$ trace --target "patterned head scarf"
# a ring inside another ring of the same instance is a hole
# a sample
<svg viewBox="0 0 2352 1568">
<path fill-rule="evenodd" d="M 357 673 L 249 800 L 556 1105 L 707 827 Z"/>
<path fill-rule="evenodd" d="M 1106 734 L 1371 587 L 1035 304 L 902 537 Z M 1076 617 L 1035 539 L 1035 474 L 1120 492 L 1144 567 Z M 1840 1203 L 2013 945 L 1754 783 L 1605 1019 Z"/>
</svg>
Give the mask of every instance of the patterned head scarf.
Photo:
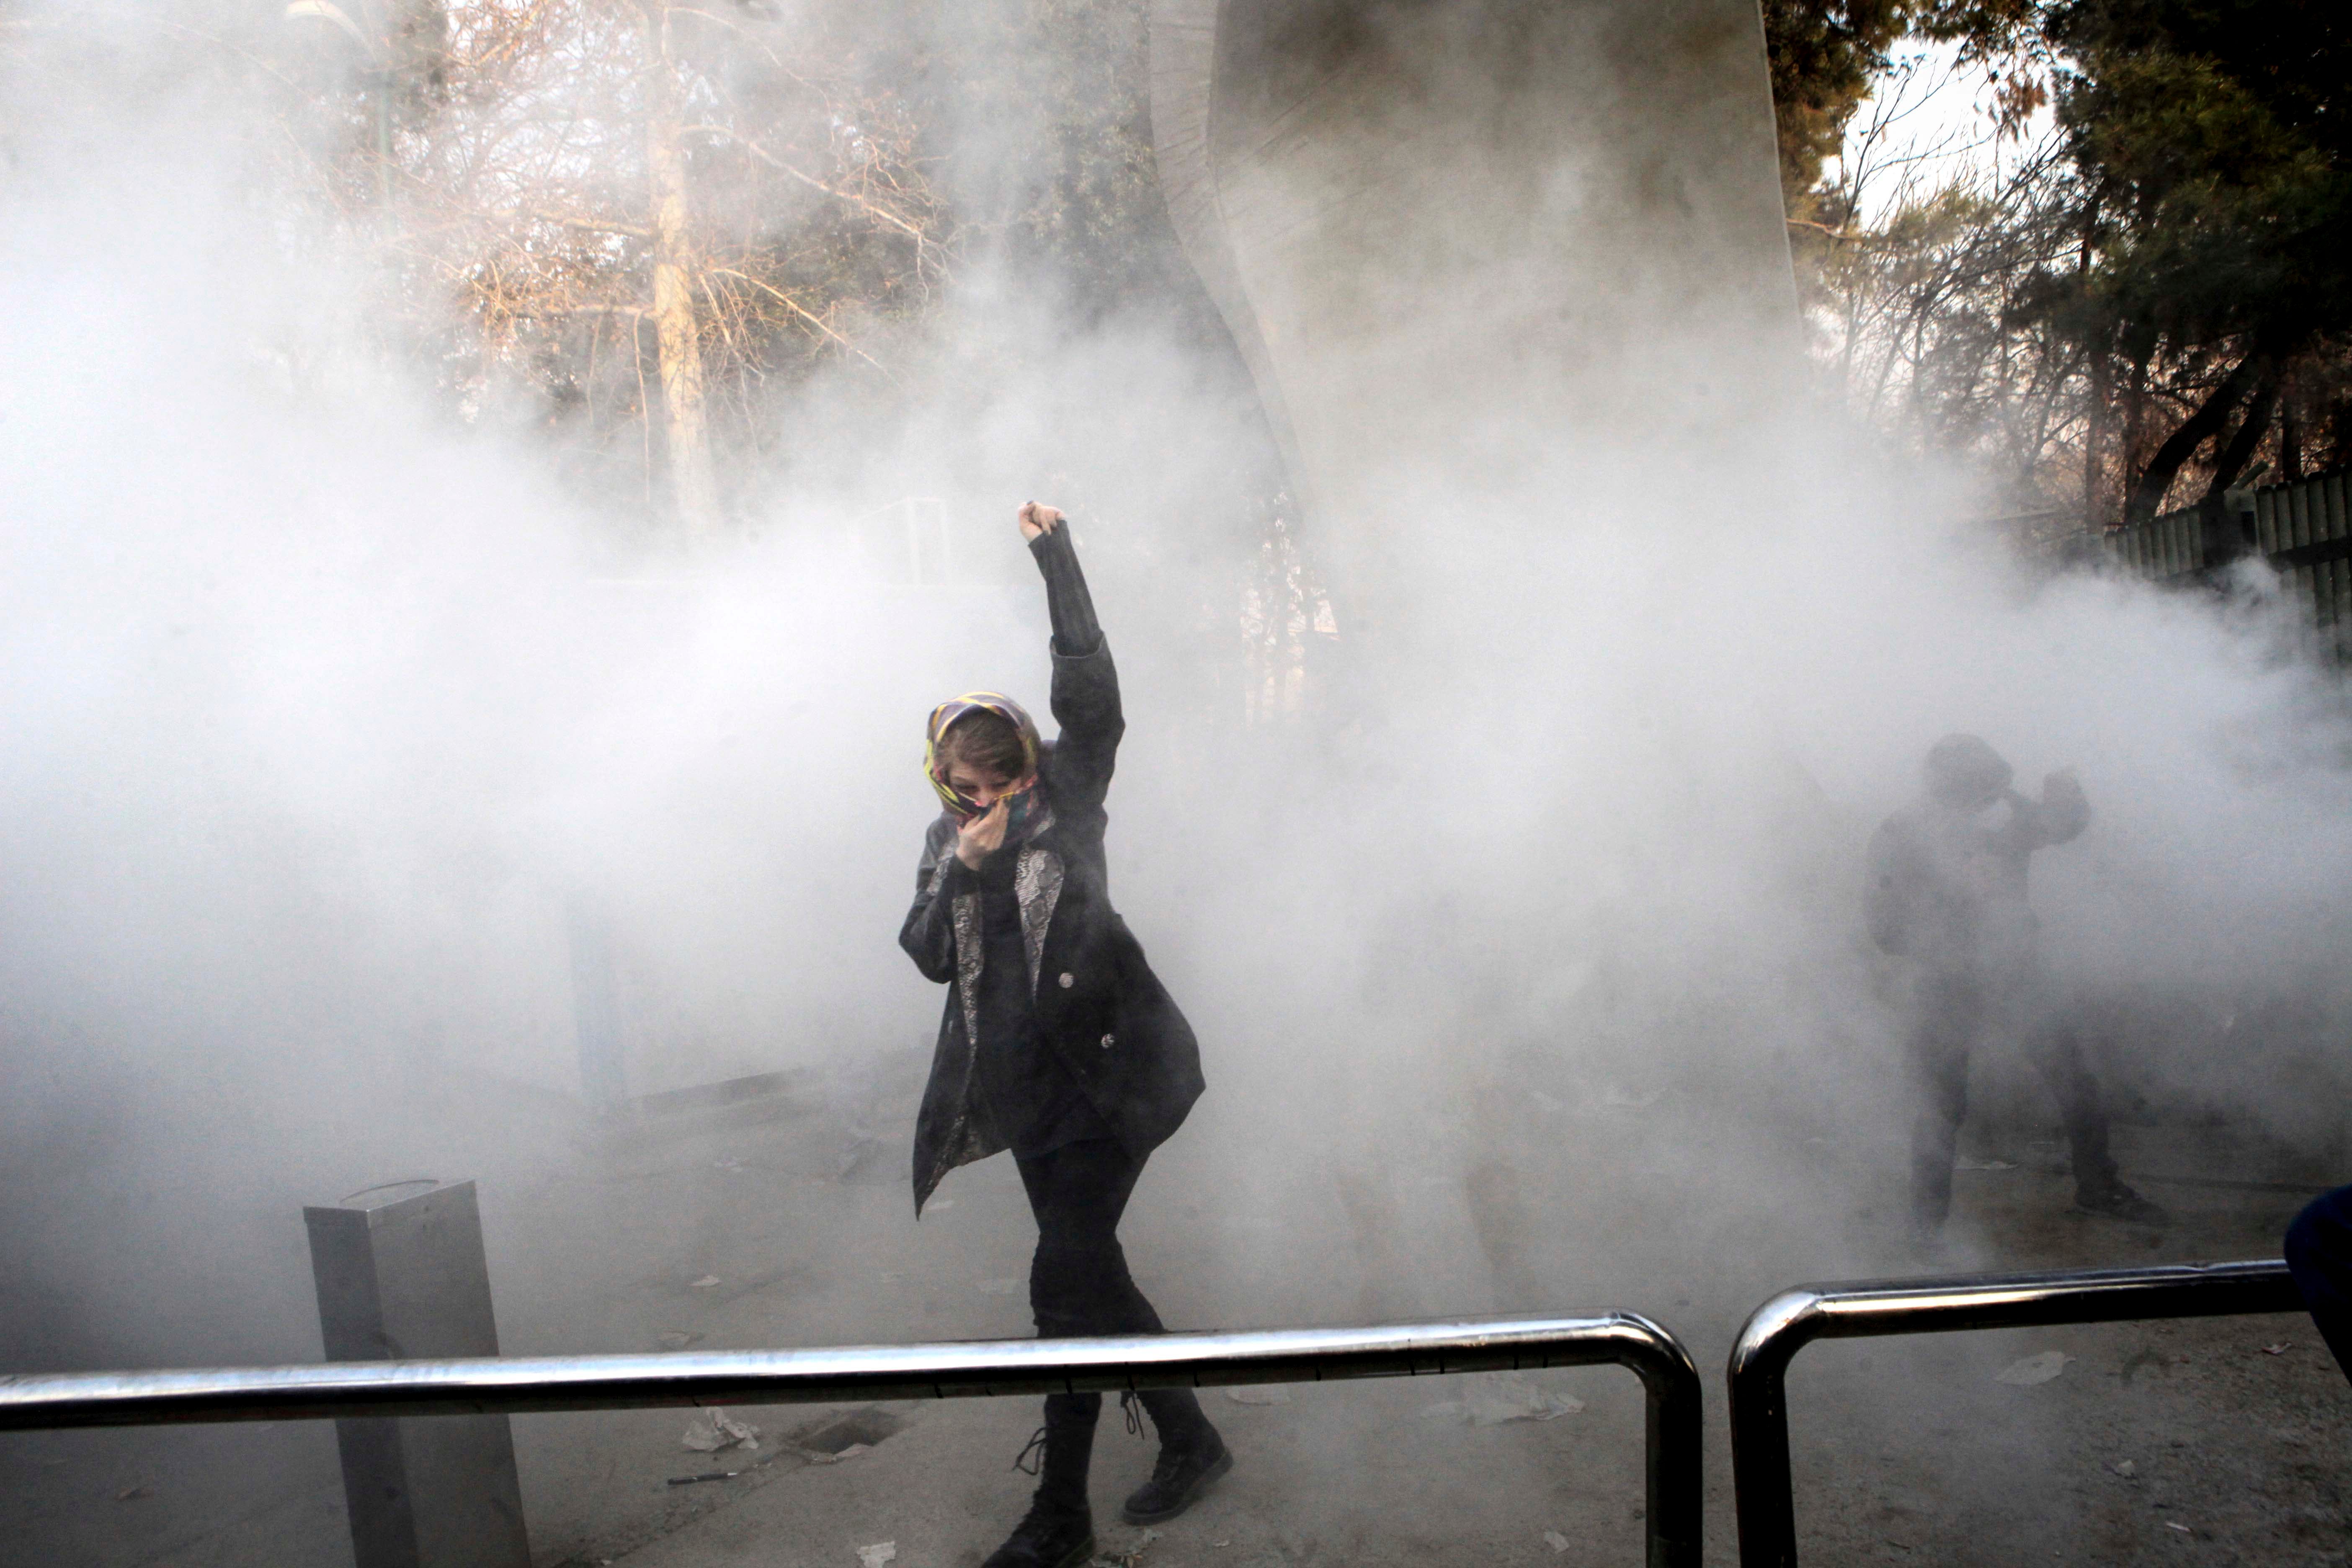
<svg viewBox="0 0 2352 1568">
<path fill-rule="evenodd" d="M 1000 693 L 973 690 L 941 704 L 931 711 L 926 729 L 925 773 L 948 811 L 961 820 L 979 815 L 982 807 L 953 787 L 948 781 L 948 761 L 940 747 L 948 730 L 959 720 L 976 710 L 991 711 L 1012 722 L 1020 738 L 1024 756 L 1024 775 L 1035 773 L 1042 746 L 1038 730 L 1032 717 L 1016 702 Z"/>
</svg>

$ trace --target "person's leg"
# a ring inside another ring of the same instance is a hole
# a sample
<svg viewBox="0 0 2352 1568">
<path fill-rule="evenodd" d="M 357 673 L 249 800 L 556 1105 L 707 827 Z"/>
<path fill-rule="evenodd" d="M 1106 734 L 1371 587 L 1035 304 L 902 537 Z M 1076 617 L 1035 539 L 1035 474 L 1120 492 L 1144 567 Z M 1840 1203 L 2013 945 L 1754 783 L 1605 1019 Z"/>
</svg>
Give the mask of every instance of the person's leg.
<svg viewBox="0 0 2352 1568">
<path fill-rule="evenodd" d="M 2352 1186 L 2344 1186 L 2324 1194 L 2300 1212 L 2284 1235 L 2284 1255 L 2290 1272 L 2316 1327 L 2347 1379 L 2352 1379 Z"/>
<path fill-rule="evenodd" d="M 2084 1212 L 2152 1225 L 2168 1224 L 2170 1215 L 2122 1182 L 2110 1150 L 2109 1123 L 2098 1083 L 2083 1061 L 2077 1031 L 2064 1004 L 2035 980 L 2028 979 L 2021 1002 L 2025 1052 L 2051 1089 L 2057 1103 L 2069 1140 L 2077 1188 L 2076 1207 Z"/>
<path fill-rule="evenodd" d="M 1014 1465 L 1040 1478 L 1029 1512 L 1004 1544 L 987 1559 L 983 1568 L 1081 1568 L 1095 1553 L 1088 1490 L 1091 1454 L 1102 1402 L 1099 1393 L 1048 1394 L 1044 1403 L 1044 1423 Z M 1073 1290 L 1066 1266 L 1046 1264 L 1049 1252 L 1058 1259 L 1067 1249 L 1066 1205 L 1056 1200 L 1071 1176 L 1055 1152 L 1016 1162 L 1040 1228 L 1038 1250 L 1032 1268 L 1032 1310 L 1042 1338 L 1089 1333 L 1089 1313 Z"/>
<path fill-rule="evenodd" d="M 1161 1319 L 1132 1278 L 1116 1231 L 1142 1168 L 1113 1140 L 1089 1140 L 1060 1149 L 1038 1163 L 1040 1180 L 1029 1189 L 1034 1210 L 1040 1219 L 1040 1245 L 1032 1265 L 1032 1302 L 1040 1302 L 1040 1334 L 1154 1334 L 1165 1331 Z M 1138 1394 L 1165 1446 L 1181 1450 L 1213 1443 L 1215 1433 L 1201 1409 L 1196 1394 L 1187 1389 L 1155 1389 Z"/>
<path fill-rule="evenodd" d="M 1160 1316 L 1132 1279 L 1116 1231 L 1142 1168 L 1113 1140 L 1087 1140 L 1022 1166 L 1040 1229 L 1040 1244 L 1033 1263 L 1032 1294 L 1041 1334 L 1151 1334 L 1165 1331 Z M 1150 1415 L 1162 1445 L 1153 1480 L 1128 1499 L 1123 1512 L 1131 1522 L 1152 1522 L 1182 1512 L 1208 1484 L 1231 1467 L 1231 1458 L 1192 1389 L 1144 1390 L 1135 1396 Z"/>
<path fill-rule="evenodd" d="M 1911 1133 L 1912 1230 L 1918 1240 L 1931 1239 L 1948 1218 L 1958 1130 L 1966 1115 L 1969 1053 L 1982 1016 L 1982 989 L 1972 977 L 1962 975 L 1923 976 L 1914 999 L 1915 1014 L 1907 1049 L 1916 1110 Z"/>
</svg>

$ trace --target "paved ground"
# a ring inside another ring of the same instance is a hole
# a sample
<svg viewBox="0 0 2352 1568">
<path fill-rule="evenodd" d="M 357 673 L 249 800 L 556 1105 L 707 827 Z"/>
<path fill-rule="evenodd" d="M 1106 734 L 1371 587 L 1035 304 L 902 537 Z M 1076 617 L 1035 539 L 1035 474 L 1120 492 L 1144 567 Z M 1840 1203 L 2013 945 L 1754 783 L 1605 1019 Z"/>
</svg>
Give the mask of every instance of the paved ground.
<svg viewBox="0 0 2352 1568">
<path fill-rule="evenodd" d="M 2322 1563 L 2344 1558 L 2352 1394 L 2299 1317 L 1822 1344 L 1800 1359 L 1791 1393 L 1802 1528 L 1810 1563 Z M 829 1114 L 614 1144 L 518 1115 L 509 1164 L 480 1169 L 508 1351 L 656 1349 L 666 1334 L 711 1347 L 1021 1336 L 1027 1215 L 1007 1161 L 960 1171 L 919 1227 L 908 1223 L 900 1104 L 880 1117 L 881 1146 L 845 1181 L 842 1118 Z M 1208 1397 L 1242 1462 L 1206 1503 L 1153 1537 L 1106 1527 L 1104 1550 L 1150 1564 L 1640 1562 L 1639 1394 L 1630 1374 L 1596 1368 L 1542 1380 L 1584 1408 L 1555 1420 L 1471 1427 L 1428 1408 L 1462 1396 L 1466 1380 L 1300 1387 L 1273 1405 Z M 1709 1382 L 1709 1562 L 1733 1560 L 1719 1368 L 1739 1319 L 1774 1288 L 1801 1279 L 1906 1271 L 1884 1200 L 1897 1152 L 1887 1142 L 1765 1134 L 1672 1102 L 1562 1113 L 1527 1179 L 1531 1194 L 1610 1192 L 1609 1203 L 1533 1202 L 1528 1279 L 1557 1306 L 1637 1305 L 1687 1337 Z M 745 1462 L 684 1450 L 685 1412 L 521 1417 L 513 1423 L 537 1559 L 548 1565 L 857 1564 L 857 1548 L 890 1542 L 903 1568 L 974 1565 L 1022 1510 L 1028 1483 L 1009 1467 L 1036 1419 L 1027 1400 L 889 1406 L 897 1429 L 862 1453 L 816 1465 L 775 1441 L 841 1413 L 804 1408 L 740 1411 L 768 1432 L 757 1464 L 735 1479 L 671 1488 L 670 1478 Z M 54 1564 L 332 1564 L 350 1562 L 331 1430 L 291 1422 L 261 1427 L 26 1436 L 0 1442 L 0 1557 Z M 1251 1183 L 1230 1161 L 1250 1124 L 1234 1119 L 1154 1163 L 1128 1231 L 1139 1276 L 1173 1323 L 1339 1321 L 1357 1317 L 1364 1275 L 1332 1180 Z M 2268 1256 L 2312 1172 L 2285 1170 L 2264 1145 L 2189 1126 L 2118 1129 L 2126 1170 L 2261 1185 L 2150 1185 L 2180 1220 L 2162 1234 L 2068 1215 L 2058 1151 L 2025 1125 L 1971 1131 L 1977 1169 L 1962 1173 L 1951 1268 Z M 1393 1164 L 1394 1213 L 1407 1237 L 1391 1297 L 1419 1312 L 1486 1311 L 1499 1298 L 1473 1241 L 1452 1146 L 1436 1137 Z M 1094 1493 L 1103 1520 L 1150 1467 L 1150 1445 L 1120 1432 L 1114 1407 L 1104 1424 Z M 2074 1357 L 2052 1382 L 2022 1388 L 1995 1381 L 2015 1361 L 2050 1350 Z M 1723 1173 L 1769 1167 L 1775 1178 L 1748 1191 Z"/>
</svg>

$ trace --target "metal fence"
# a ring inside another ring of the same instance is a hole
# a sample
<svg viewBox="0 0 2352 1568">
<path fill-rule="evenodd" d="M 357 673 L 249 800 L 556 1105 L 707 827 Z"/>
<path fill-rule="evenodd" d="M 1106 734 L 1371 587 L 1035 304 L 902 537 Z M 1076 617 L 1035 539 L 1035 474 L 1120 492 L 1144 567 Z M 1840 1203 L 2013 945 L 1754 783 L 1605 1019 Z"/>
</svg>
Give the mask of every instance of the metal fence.
<svg viewBox="0 0 2352 1568">
<path fill-rule="evenodd" d="M 2105 534 L 2102 542 L 2109 561 L 2126 571 L 2161 582 L 2184 584 L 2198 581 L 2250 553 L 2267 559 L 2302 610 L 2322 651 L 2352 661 L 2352 474 L 2338 472 L 2292 482 L 2228 492 L 2224 497 Z"/>
<path fill-rule="evenodd" d="M 1699 1568 L 1701 1531 L 1702 1394 L 1689 1352 L 1671 1332 L 1636 1313 L 1609 1312 L 1594 1316 L 1465 1321 L 1373 1327 L 1177 1333 L 1143 1337 L 956 1342 L 830 1349 L 361 1363 L 235 1369 L 0 1376 L 0 1431 L 173 1423 L 465 1415 L 742 1404 L 793 1404 L 1297 1383 L 1618 1364 L 1635 1372 L 1646 1390 L 1646 1561 L 1650 1568 Z"/>
<path fill-rule="evenodd" d="M 1784 1291 L 1759 1306 L 1743 1327 L 1730 1356 L 1728 1376 L 1736 1505 L 1742 1568 L 1794 1568 L 1797 1559 L 1785 1380 L 1793 1355 L 1814 1340 L 2032 1326 L 2304 1310 L 2303 1304 L 2281 1260 L 2028 1274 L 1988 1275 L 1811 1285 Z"/>
</svg>

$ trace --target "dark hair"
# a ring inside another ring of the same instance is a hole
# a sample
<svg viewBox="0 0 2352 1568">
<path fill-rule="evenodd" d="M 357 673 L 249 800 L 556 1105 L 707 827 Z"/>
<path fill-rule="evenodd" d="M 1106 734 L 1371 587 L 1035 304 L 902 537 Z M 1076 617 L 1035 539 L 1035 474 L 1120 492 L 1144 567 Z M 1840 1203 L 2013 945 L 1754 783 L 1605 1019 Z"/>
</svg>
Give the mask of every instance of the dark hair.
<svg viewBox="0 0 2352 1568">
<path fill-rule="evenodd" d="M 1011 721 L 992 710 L 976 710 L 954 721 L 940 740 L 940 752 L 943 763 L 994 773 L 1009 781 L 1022 779 L 1029 771 L 1030 762 L 1020 733 Z"/>
<path fill-rule="evenodd" d="M 1925 766 L 1928 793 L 1934 798 L 1957 806 L 1981 806 L 1998 799 L 2012 780 L 2012 769 L 1986 741 L 1973 734 L 1955 733 L 1938 741 L 1927 754 Z"/>
</svg>

